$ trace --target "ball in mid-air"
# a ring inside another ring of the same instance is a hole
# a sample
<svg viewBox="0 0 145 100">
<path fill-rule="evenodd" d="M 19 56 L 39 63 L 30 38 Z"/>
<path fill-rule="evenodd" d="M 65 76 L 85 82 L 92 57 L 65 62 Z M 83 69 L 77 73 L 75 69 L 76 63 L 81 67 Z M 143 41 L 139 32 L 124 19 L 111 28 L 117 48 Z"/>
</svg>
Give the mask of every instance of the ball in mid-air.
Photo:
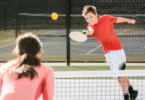
<svg viewBox="0 0 145 100">
<path fill-rule="evenodd" d="M 53 20 L 57 20 L 58 18 L 58 14 L 56 13 L 52 13 L 51 17 Z"/>
</svg>

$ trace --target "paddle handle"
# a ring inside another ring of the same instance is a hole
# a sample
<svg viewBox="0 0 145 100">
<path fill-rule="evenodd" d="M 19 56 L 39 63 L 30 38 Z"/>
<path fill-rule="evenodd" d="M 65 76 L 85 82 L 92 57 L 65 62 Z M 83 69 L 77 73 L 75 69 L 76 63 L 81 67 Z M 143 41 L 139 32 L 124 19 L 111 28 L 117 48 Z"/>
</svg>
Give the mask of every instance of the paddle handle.
<svg viewBox="0 0 145 100">
<path fill-rule="evenodd" d="M 82 32 L 82 33 L 86 35 L 86 32 Z M 88 32 L 89 32 L 89 31 L 88 30 Z"/>
<path fill-rule="evenodd" d="M 82 33 L 86 35 L 86 32 L 82 32 Z"/>
</svg>

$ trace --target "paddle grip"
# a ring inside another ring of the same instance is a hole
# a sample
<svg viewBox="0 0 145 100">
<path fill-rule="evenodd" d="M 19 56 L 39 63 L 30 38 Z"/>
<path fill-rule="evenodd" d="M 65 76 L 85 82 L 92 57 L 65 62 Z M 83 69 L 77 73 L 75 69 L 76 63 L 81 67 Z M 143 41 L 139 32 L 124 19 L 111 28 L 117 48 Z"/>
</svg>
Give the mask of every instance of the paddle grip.
<svg viewBox="0 0 145 100">
<path fill-rule="evenodd" d="M 82 32 L 82 33 L 86 35 L 86 32 Z"/>
</svg>

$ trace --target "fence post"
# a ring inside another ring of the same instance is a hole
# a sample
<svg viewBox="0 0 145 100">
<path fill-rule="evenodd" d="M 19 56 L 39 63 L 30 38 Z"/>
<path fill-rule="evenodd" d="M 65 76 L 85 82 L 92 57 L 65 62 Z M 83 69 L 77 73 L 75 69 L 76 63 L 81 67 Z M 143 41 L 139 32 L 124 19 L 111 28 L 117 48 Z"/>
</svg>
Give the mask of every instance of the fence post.
<svg viewBox="0 0 145 100">
<path fill-rule="evenodd" d="M 9 4 L 9 2 L 2 2 L 4 3 L 0 3 L 4 6 L 3 19 L 4 17 L 4 29 L 6 32 L 7 28 L 7 4 Z"/>
<path fill-rule="evenodd" d="M 7 3 L 4 3 L 4 26 L 6 28 L 4 28 L 6 32 L 7 26 Z"/>
<path fill-rule="evenodd" d="M 15 30 L 16 34 L 16 38 L 20 33 L 20 24 L 19 20 L 20 22 L 19 17 L 19 0 L 16 2 L 17 9 L 16 7 L 15 19 L 16 23 L 15 24 L 16 32 Z"/>
<path fill-rule="evenodd" d="M 70 30 L 70 0 L 66 0 L 66 28 L 67 34 L 66 32 L 67 36 L 67 66 L 71 65 L 70 64 L 70 40 L 69 36 Z"/>
</svg>

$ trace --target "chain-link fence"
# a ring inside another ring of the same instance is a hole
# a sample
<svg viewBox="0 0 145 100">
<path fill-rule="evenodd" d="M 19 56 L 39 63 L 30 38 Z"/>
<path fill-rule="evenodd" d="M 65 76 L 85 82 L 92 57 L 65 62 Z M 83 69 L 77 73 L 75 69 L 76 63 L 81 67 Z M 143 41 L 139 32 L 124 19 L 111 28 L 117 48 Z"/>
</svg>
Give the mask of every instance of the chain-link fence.
<svg viewBox="0 0 145 100">
<path fill-rule="evenodd" d="M 0 12 L 0 27 L 1 33 L 0 31 L 1 36 L 0 51 L 0 61 L 6 61 L 11 59 L 15 57 L 15 55 L 11 53 L 15 46 L 15 39 L 19 34 L 27 32 L 31 32 L 37 35 L 43 43 L 43 51 L 42 55 L 41 60 L 47 62 L 65 62 L 69 65 L 70 62 L 106 62 L 103 52 L 102 47 L 96 39 L 89 37 L 87 41 L 83 43 L 78 43 L 70 39 L 68 35 L 72 31 L 81 31 L 87 29 L 87 24 L 85 20 L 81 15 L 84 5 L 92 5 L 96 6 L 99 17 L 100 16 L 107 14 L 118 17 L 122 17 L 129 18 L 137 20 L 136 21 L 135 25 L 124 23 L 114 24 L 114 27 L 119 39 L 123 46 L 126 53 L 127 58 L 127 62 L 137 63 L 140 62 L 145 62 L 145 26 L 144 22 L 145 10 L 145 1 L 143 0 L 85 0 L 22 0 L 10 1 L 1 1 Z M 59 18 L 56 20 L 51 20 L 51 14 L 54 12 L 58 13 Z"/>
</svg>

